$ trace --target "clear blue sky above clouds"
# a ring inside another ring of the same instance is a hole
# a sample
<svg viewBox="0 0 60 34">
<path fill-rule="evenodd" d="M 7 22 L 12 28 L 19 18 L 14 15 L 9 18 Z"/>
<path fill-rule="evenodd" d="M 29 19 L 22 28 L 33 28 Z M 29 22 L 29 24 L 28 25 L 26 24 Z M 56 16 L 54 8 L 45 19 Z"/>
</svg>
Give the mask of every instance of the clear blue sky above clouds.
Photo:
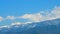
<svg viewBox="0 0 60 34">
<path fill-rule="evenodd" d="M 11 15 L 18 16 L 22 15 L 26 13 L 34 13 L 44 10 L 51 9 L 55 6 L 60 6 L 60 0 L 0 0 L 0 16 L 4 16 Z"/>
<path fill-rule="evenodd" d="M 41 11 L 47 10 L 51 9 L 56 6 L 60 6 L 60 0 L 0 0 L 0 16 L 6 17 L 7 16 L 19 16 L 23 15 L 27 13 L 31 14 L 40 12 Z M 4 21 L 4 22 L 0 24 L 0 25 L 4 23 L 5 25 L 6 23 L 5 24 L 6 21 Z M 10 22 L 8 24 L 12 21 L 8 21 L 6 22 Z M 22 19 L 21 21 L 23 21 Z"/>
</svg>

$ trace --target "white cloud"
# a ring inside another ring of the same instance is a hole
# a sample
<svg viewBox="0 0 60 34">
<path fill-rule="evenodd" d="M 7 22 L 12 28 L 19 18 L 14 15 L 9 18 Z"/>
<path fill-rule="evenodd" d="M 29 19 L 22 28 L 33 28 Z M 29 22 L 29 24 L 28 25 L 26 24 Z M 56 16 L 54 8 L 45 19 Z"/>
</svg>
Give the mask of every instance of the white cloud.
<svg viewBox="0 0 60 34">
<path fill-rule="evenodd" d="M 48 11 L 40 11 L 39 13 L 33 14 L 26 14 L 19 17 L 20 16 L 14 17 L 16 16 L 7 16 L 6 19 L 1 17 L 0 15 L 0 21 L 5 20 L 13 20 L 22 18 L 23 19 L 27 19 L 32 21 L 30 22 L 36 22 L 48 20 L 60 18 L 60 7 L 58 7 L 54 6 L 56 7 L 52 9 L 54 10 Z"/>
<path fill-rule="evenodd" d="M 16 18 L 13 16 L 7 16 L 6 19 L 14 20 Z"/>
<path fill-rule="evenodd" d="M 0 15 L 0 23 L 3 19 Z"/>
<path fill-rule="evenodd" d="M 3 26 L 0 26 L 0 28 L 10 28 L 10 26 L 5 26 L 7 25 Z"/>
<path fill-rule="evenodd" d="M 60 18 L 60 7 L 57 7 L 53 9 L 52 12 L 53 16 L 56 18 Z"/>
<path fill-rule="evenodd" d="M 53 10 L 49 11 L 40 11 L 39 13 L 33 14 L 26 14 L 20 17 L 21 18 L 31 20 L 34 22 L 37 22 L 42 21 L 55 19 L 60 18 L 60 7 L 55 7 Z"/>
<path fill-rule="evenodd" d="M 40 11 L 39 13 L 33 14 L 26 14 L 19 17 L 20 16 L 14 17 L 16 16 L 8 16 L 5 18 L 4 18 L 0 16 L 0 21 L 7 20 L 14 20 L 18 18 L 18 19 L 23 18 L 21 19 L 26 19 L 31 20 L 31 21 L 23 23 L 19 22 L 12 23 L 11 26 L 16 25 L 21 25 L 32 24 L 32 22 L 37 22 L 49 20 L 60 18 L 60 7 L 56 7 L 54 8 L 53 9 L 53 10 L 45 12 L 46 11 Z M 6 27 L 10 27 L 8 26 L 0 26 L 0 28 Z M 35 27 L 34 25 L 33 27 Z"/>
<path fill-rule="evenodd" d="M 26 14 L 20 17 L 20 18 L 29 19 L 33 21 L 40 21 L 40 20 L 42 16 L 43 15 L 39 15 L 41 14 L 39 13 L 35 14 Z"/>
<path fill-rule="evenodd" d="M 16 25 L 21 25 L 32 24 L 32 22 L 23 22 L 25 23 L 21 22 L 13 22 L 11 25 L 11 26 Z"/>
<path fill-rule="evenodd" d="M 11 28 L 12 26 L 17 27 L 19 27 L 21 24 L 23 28 L 25 25 L 32 24 L 32 22 L 24 22 L 26 23 L 18 22 L 14 22 L 9 25 L 0 26 L 0 28 Z M 28 26 L 32 28 L 36 26 L 35 25 L 31 26 L 31 25 Z"/>
<path fill-rule="evenodd" d="M 26 23 L 22 23 L 25 24 L 32 24 L 32 22 L 24 22 Z"/>
<path fill-rule="evenodd" d="M 18 25 L 23 24 L 19 22 L 15 22 L 10 25 Z"/>
</svg>

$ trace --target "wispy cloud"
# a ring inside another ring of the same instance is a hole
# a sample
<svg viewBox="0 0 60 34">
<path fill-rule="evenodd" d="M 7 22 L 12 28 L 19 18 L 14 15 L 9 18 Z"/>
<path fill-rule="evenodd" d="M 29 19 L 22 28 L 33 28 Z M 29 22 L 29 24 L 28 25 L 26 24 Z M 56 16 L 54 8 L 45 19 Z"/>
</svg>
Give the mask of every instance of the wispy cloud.
<svg viewBox="0 0 60 34">
<path fill-rule="evenodd" d="M 47 20 L 55 19 L 60 18 L 60 7 L 55 7 L 50 11 L 40 11 L 39 13 L 31 14 L 23 14 L 25 15 L 14 17 L 16 16 L 6 16 L 6 18 L 2 18 L 4 17 L 0 16 L 0 21 L 6 20 L 10 20 L 21 19 L 19 18 L 23 19 L 27 19 L 32 21 L 33 22 L 37 22 Z"/>
<path fill-rule="evenodd" d="M 56 18 L 60 18 L 60 7 L 56 7 L 51 11 L 54 17 Z"/>
<path fill-rule="evenodd" d="M 60 7 L 54 7 L 54 9 L 50 11 L 45 11 L 47 12 L 43 11 L 39 12 L 40 13 L 32 14 L 26 14 L 20 17 L 21 18 L 25 19 L 29 19 L 33 21 L 33 22 L 37 22 L 46 20 L 50 20 L 60 18 Z"/>
<path fill-rule="evenodd" d="M 0 28 L 10 28 L 10 26 L 4 25 L 5 26 L 0 26 Z"/>
<path fill-rule="evenodd" d="M 17 19 L 13 16 L 7 16 L 6 19 L 8 20 L 12 20 Z"/>
<path fill-rule="evenodd" d="M 4 19 L 2 18 L 4 17 L 0 16 L 0 22 Z"/>
<path fill-rule="evenodd" d="M 0 26 L 0 28 L 13 26 L 14 25 L 20 25 L 24 24 L 22 25 L 31 24 L 34 22 L 38 22 L 43 21 L 56 19 L 60 18 L 60 7 L 55 7 L 50 11 L 45 11 L 47 12 L 43 11 L 38 12 L 40 13 L 30 14 L 23 14 L 25 15 L 14 17 L 16 16 L 8 16 L 5 18 L 4 19 L 1 15 L 0 18 L 0 22 L 4 20 L 10 20 L 21 19 L 19 18 L 24 19 L 31 20 L 31 21 L 23 23 L 19 22 L 12 22 L 10 26 Z M 34 25 L 34 27 L 35 27 L 35 26 Z"/>
<path fill-rule="evenodd" d="M 35 21 L 40 21 L 40 20 L 42 16 L 40 13 L 36 13 L 38 14 L 26 14 L 20 17 L 21 18 L 30 20 Z"/>
<path fill-rule="evenodd" d="M 1 26 L 0 27 L 1 28 L 11 28 L 12 26 L 19 27 L 20 25 L 24 26 L 28 24 L 32 24 L 32 22 L 24 22 L 26 23 L 18 22 L 14 22 L 9 25 Z M 35 25 L 31 26 L 34 27 L 34 26 Z"/>
<path fill-rule="evenodd" d="M 21 25 L 32 24 L 32 22 L 23 22 L 25 23 L 19 22 L 15 22 L 11 23 L 11 26 L 16 25 Z"/>
<path fill-rule="evenodd" d="M 21 25 L 23 23 L 19 22 L 14 22 L 10 25 Z"/>
</svg>

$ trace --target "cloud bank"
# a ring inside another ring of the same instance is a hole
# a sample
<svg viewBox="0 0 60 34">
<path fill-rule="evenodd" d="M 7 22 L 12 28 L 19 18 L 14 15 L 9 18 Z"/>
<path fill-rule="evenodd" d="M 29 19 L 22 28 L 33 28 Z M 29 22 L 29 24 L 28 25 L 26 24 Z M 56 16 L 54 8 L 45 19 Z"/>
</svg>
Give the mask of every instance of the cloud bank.
<svg viewBox="0 0 60 34">
<path fill-rule="evenodd" d="M 55 19 L 60 18 L 60 7 L 55 7 L 50 11 L 40 11 L 39 13 L 33 14 L 26 14 L 20 17 L 21 18 L 25 19 L 29 19 L 33 21 L 33 22 L 37 22 L 42 21 Z"/>
<path fill-rule="evenodd" d="M 11 24 L 12 26 L 15 25 L 27 24 L 31 24 L 33 22 L 38 22 L 43 21 L 56 19 L 60 18 L 60 7 L 55 7 L 50 11 L 40 11 L 39 13 L 31 14 L 23 14 L 25 15 L 14 17 L 16 16 L 8 16 L 5 18 L 4 19 L 1 15 L 0 18 L 0 22 L 5 20 L 9 20 L 22 19 L 26 19 L 31 21 L 29 22 L 22 23 L 20 22 L 16 22 Z M 0 27 L 4 28 L 2 27 L 9 27 L 7 26 L 0 26 Z"/>
<path fill-rule="evenodd" d="M 26 14 L 20 17 L 21 18 L 31 20 L 35 22 L 36 20 L 38 23 L 38 20 L 39 22 L 42 17 L 43 16 L 39 13 L 35 14 Z"/>
<path fill-rule="evenodd" d="M 27 19 L 32 21 L 33 22 L 37 22 L 47 20 L 55 19 L 60 18 L 60 7 L 55 7 L 50 11 L 40 11 L 39 13 L 31 14 L 23 14 L 25 15 L 14 17 L 16 16 L 8 16 L 5 18 L 4 19 L 1 15 L 0 17 L 0 21 L 7 20 L 13 20 L 22 18 L 23 19 Z"/>
</svg>

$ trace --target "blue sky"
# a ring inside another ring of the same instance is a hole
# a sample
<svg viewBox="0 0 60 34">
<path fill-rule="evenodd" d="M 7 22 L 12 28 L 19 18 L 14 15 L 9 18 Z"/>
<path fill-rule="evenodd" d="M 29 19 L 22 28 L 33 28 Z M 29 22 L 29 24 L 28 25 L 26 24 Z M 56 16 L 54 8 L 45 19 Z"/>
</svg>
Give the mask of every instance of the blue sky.
<svg viewBox="0 0 60 34">
<path fill-rule="evenodd" d="M 60 0 L 0 0 L 0 15 L 3 16 L 12 15 L 17 16 L 22 15 L 26 13 L 35 13 L 43 10 L 47 10 L 48 8 L 48 10 L 53 8 L 55 6 L 60 6 Z"/>
<path fill-rule="evenodd" d="M 37 13 L 41 11 L 43 11 L 50 10 L 48 11 L 52 10 L 55 6 L 60 6 L 60 0 L 0 0 L 0 16 L 1 16 L 5 18 L 7 17 L 5 16 L 20 16 L 26 14 L 33 14 Z M 2 21 L 0 24 L 0 25 L 9 24 L 11 23 L 9 22 L 14 22 L 14 20 L 13 21 L 9 20 L 4 20 L 6 21 Z M 18 20 L 20 19 L 17 20 L 17 18 L 15 21 L 20 21 L 25 22 L 27 20 L 22 19 Z M 7 22 L 9 23 L 6 23 Z"/>
</svg>

